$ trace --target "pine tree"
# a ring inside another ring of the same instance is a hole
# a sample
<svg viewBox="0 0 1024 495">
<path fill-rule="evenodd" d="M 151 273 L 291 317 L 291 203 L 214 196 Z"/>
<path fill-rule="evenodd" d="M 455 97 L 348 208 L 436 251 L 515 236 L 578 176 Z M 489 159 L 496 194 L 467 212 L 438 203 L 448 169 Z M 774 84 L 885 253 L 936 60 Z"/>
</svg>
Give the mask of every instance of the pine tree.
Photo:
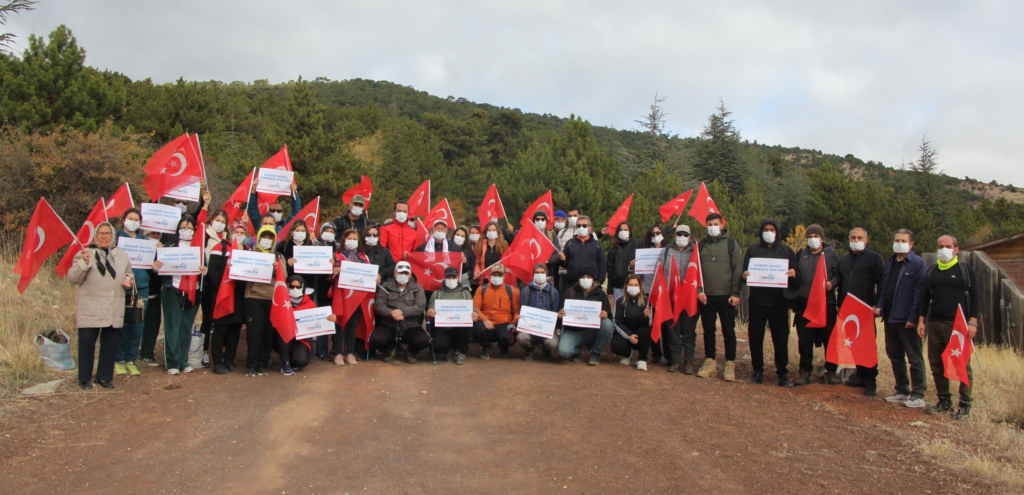
<svg viewBox="0 0 1024 495">
<path fill-rule="evenodd" d="M 721 100 L 716 113 L 711 114 L 694 150 L 692 164 L 697 180 L 707 183 L 718 179 L 734 194 L 741 194 L 745 175 L 746 173 L 742 158 L 743 153 L 738 130 L 735 128 L 734 121 L 729 119 L 731 115 Z"/>
</svg>

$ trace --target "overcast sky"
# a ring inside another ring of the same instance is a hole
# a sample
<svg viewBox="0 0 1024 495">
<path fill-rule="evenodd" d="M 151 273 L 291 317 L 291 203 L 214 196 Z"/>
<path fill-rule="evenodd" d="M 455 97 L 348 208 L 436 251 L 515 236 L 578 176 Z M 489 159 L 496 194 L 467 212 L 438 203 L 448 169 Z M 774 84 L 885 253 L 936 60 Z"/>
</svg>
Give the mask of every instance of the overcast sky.
<svg viewBox="0 0 1024 495">
<path fill-rule="evenodd" d="M 321 76 L 336 80 L 360 78 L 389 80 L 443 97 L 450 95 L 531 112 L 582 116 L 595 124 L 632 129 L 658 93 L 669 98 L 664 104 L 671 130 L 684 136 L 697 134 L 722 97 L 745 138 L 765 143 L 808 148 L 894 165 L 914 159 L 923 134 L 938 148 L 940 167 L 952 175 L 1024 185 L 1024 168 L 1018 147 L 1024 133 L 1024 1 L 924 1 L 648 2 L 525 0 L 494 2 L 279 1 L 229 0 L 126 1 L 42 0 L 35 11 L 12 16 L 6 29 L 19 36 L 13 48 L 20 52 L 31 32 L 43 36 L 62 23 L 68 25 L 87 52 L 87 65 L 121 72 L 134 79 L 249 81 L 264 79 L 277 82 Z"/>
</svg>

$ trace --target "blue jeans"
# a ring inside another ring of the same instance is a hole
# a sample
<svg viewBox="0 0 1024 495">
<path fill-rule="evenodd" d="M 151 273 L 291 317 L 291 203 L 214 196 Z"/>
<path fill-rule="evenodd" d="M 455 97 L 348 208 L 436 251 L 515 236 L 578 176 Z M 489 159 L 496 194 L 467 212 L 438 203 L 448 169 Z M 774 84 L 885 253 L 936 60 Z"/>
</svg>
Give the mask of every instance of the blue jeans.
<svg viewBox="0 0 1024 495">
<path fill-rule="evenodd" d="M 145 325 L 145 320 L 144 322 L 133 324 L 124 324 L 120 330 L 117 343 L 115 361 L 118 362 L 132 362 L 138 359 L 140 346 Z M 144 313 L 148 311 L 149 301 L 149 287 L 137 289 L 138 295 L 144 302 Z"/>
<path fill-rule="evenodd" d="M 613 333 L 613 324 L 611 320 L 607 318 L 602 318 L 600 328 L 590 328 L 564 327 L 558 345 L 558 350 L 559 356 L 565 359 L 571 358 L 580 351 L 581 346 L 586 345 L 592 354 L 599 355 L 604 346 L 609 342 Z"/>
</svg>

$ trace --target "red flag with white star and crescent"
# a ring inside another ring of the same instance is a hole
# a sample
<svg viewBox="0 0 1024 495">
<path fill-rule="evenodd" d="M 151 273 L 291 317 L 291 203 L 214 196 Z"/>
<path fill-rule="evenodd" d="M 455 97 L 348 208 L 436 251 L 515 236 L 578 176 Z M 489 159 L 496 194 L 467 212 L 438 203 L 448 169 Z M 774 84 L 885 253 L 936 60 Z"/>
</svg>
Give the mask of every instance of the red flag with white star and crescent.
<svg viewBox="0 0 1024 495">
<path fill-rule="evenodd" d="M 17 288 L 20 293 L 24 292 L 46 259 L 64 246 L 76 240 L 75 236 L 44 198 L 40 198 L 34 211 L 25 234 L 23 248 L 18 261 L 12 269 L 13 273 L 21 275 Z"/>
<path fill-rule="evenodd" d="M 942 354 L 944 375 L 947 379 L 963 383 L 969 387 L 971 386 L 967 368 L 974 351 L 973 343 L 969 336 L 969 328 L 962 307 L 958 306 L 950 340 Z"/>
<path fill-rule="evenodd" d="M 878 362 L 874 314 L 871 306 L 849 293 L 843 303 L 826 350 L 826 361 L 840 365 L 854 365 L 868 367 L 877 366 Z"/>
<path fill-rule="evenodd" d="M 150 158 L 144 169 L 146 176 L 143 181 L 143 186 L 150 198 L 154 201 L 164 197 L 166 193 L 182 186 L 198 177 L 203 177 L 203 170 L 201 160 L 190 139 L 188 134 L 183 134 L 160 149 Z"/>
<path fill-rule="evenodd" d="M 449 266 L 454 267 L 460 271 L 460 277 L 462 264 L 461 253 L 453 253 L 409 252 L 407 260 L 410 264 L 417 281 L 426 291 L 436 291 L 442 288 L 444 277 L 444 270 Z"/>
<path fill-rule="evenodd" d="M 500 262 L 520 280 L 532 280 L 534 266 L 538 263 L 547 263 L 555 251 L 555 247 L 543 232 L 531 222 L 524 224 L 502 257 Z"/>
<path fill-rule="evenodd" d="M 119 217 L 123 216 L 124 211 L 135 206 L 128 183 L 125 183 L 111 196 L 105 202 L 106 218 Z"/>
<path fill-rule="evenodd" d="M 694 218 L 703 226 L 707 226 L 706 217 L 713 213 L 721 214 L 710 195 L 704 183 L 701 183 L 698 193 L 689 211 L 689 215 Z M 722 222 L 724 227 L 726 221 L 723 216 Z"/>
<path fill-rule="evenodd" d="M 532 223 L 533 217 L 537 211 L 543 211 L 547 214 L 548 222 L 552 221 L 554 212 L 553 207 L 553 200 L 552 191 L 550 189 L 539 197 L 525 210 L 520 222 L 520 226 L 524 225 L 528 223 Z M 551 224 L 548 223 L 549 229 Z"/>
</svg>

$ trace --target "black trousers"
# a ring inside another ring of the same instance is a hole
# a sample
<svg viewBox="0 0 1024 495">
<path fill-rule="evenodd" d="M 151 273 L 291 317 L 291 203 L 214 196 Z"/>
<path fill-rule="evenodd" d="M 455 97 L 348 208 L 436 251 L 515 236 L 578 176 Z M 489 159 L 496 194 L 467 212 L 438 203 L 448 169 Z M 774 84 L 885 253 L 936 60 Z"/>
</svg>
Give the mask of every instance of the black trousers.
<svg viewBox="0 0 1024 495">
<path fill-rule="evenodd" d="M 234 363 L 239 342 L 242 323 L 236 323 L 234 324 L 217 324 L 213 325 L 213 334 L 211 337 L 211 362 L 213 365 L 229 363 Z"/>
<path fill-rule="evenodd" d="M 202 315 L 202 320 L 200 326 L 200 330 L 204 337 L 204 351 L 209 351 L 212 340 L 210 332 L 213 325 L 213 318 L 212 316 L 214 309 L 216 294 L 211 294 L 208 290 L 204 290 L 201 295 L 200 304 Z"/>
<path fill-rule="evenodd" d="M 273 342 L 273 337 L 276 333 L 270 322 L 270 312 L 272 305 L 272 301 L 268 300 L 249 298 L 244 299 L 247 347 L 246 368 L 252 368 L 265 367 L 270 365 L 270 354 Z"/>
<path fill-rule="evenodd" d="M 798 345 L 800 356 L 800 371 L 811 372 L 813 369 L 813 348 L 827 346 L 837 318 L 837 309 L 834 303 L 827 303 L 827 318 L 825 328 L 807 328 L 808 321 L 803 315 L 806 308 L 806 301 L 794 300 L 792 306 L 794 313 L 794 322 L 796 326 L 798 335 Z M 824 369 L 828 372 L 837 372 L 838 364 L 825 361 Z"/>
<path fill-rule="evenodd" d="M 696 339 L 696 329 L 697 323 L 700 318 L 700 313 L 691 317 L 687 315 L 684 311 L 678 321 L 674 322 L 671 326 L 667 325 L 663 326 L 662 338 L 660 344 L 664 349 L 668 365 L 679 364 L 683 362 L 692 362 L 694 358 Z M 654 344 L 654 355 L 657 359 L 661 355 L 658 348 L 658 344 Z"/>
<path fill-rule="evenodd" d="M 790 333 L 789 320 L 789 307 L 785 304 L 766 305 L 750 303 L 749 308 L 748 334 L 753 372 L 758 373 L 764 373 L 764 352 L 763 348 L 766 323 L 770 330 L 774 353 L 774 360 L 777 374 L 780 378 L 788 375 L 788 341 Z"/>
<path fill-rule="evenodd" d="M 282 363 L 288 363 L 295 369 L 303 368 L 309 364 L 311 356 L 310 350 L 305 344 L 295 338 L 289 343 L 286 344 L 277 332 L 273 330 L 274 336 L 274 343 L 278 353 L 280 354 Z"/>
<path fill-rule="evenodd" d="M 112 381 L 115 362 L 117 343 L 121 328 L 107 327 L 103 328 L 78 328 L 78 380 L 83 383 L 92 381 L 97 338 L 100 344 L 99 358 L 95 377 L 97 381 Z"/>
<path fill-rule="evenodd" d="M 632 350 L 638 350 L 638 361 L 646 361 L 648 353 L 652 343 L 651 338 L 651 327 L 646 325 L 638 328 L 622 328 L 627 333 L 637 335 L 639 341 L 635 344 L 631 343 L 616 330 L 613 334 L 610 343 L 610 347 L 613 353 L 619 356 L 626 357 L 631 357 Z"/>
<path fill-rule="evenodd" d="M 886 322 L 884 327 L 885 333 L 885 346 L 887 355 L 892 365 L 896 394 L 923 398 L 927 390 L 925 361 L 923 351 L 923 340 L 918 336 L 916 328 L 906 328 L 906 323 L 890 323 Z"/>
<path fill-rule="evenodd" d="M 707 296 L 707 304 L 700 304 L 700 317 L 703 328 L 703 336 L 706 358 L 716 359 L 716 319 L 721 319 L 722 332 L 727 361 L 735 361 L 737 344 L 735 330 L 736 308 L 727 302 L 730 296 L 724 295 L 720 296 Z"/>
<path fill-rule="evenodd" d="M 433 335 L 435 352 L 438 354 L 446 354 L 450 349 L 463 355 L 467 355 L 471 339 L 472 341 L 473 327 L 443 327 L 441 328 L 434 328 Z"/>
<path fill-rule="evenodd" d="M 515 340 L 513 333 L 509 329 L 510 324 L 494 324 L 492 330 L 487 330 L 482 321 L 476 321 L 473 327 L 473 336 L 475 340 L 483 346 L 489 346 L 491 342 L 496 342 L 502 353 L 506 353 Z"/>
<path fill-rule="evenodd" d="M 390 352 L 396 346 L 396 328 L 386 323 L 382 323 L 378 322 L 369 338 L 370 347 L 384 353 Z M 415 325 L 405 330 L 400 337 L 400 343 L 407 345 L 407 351 L 414 355 L 430 346 L 430 338 L 421 325 Z"/>
<path fill-rule="evenodd" d="M 356 335 L 358 325 L 363 314 L 360 307 L 349 319 L 343 328 L 339 325 L 335 325 L 336 331 L 332 338 L 332 348 L 330 352 L 330 356 L 356 354 L 361 350 L 356 350 Z"/>
</svg>

